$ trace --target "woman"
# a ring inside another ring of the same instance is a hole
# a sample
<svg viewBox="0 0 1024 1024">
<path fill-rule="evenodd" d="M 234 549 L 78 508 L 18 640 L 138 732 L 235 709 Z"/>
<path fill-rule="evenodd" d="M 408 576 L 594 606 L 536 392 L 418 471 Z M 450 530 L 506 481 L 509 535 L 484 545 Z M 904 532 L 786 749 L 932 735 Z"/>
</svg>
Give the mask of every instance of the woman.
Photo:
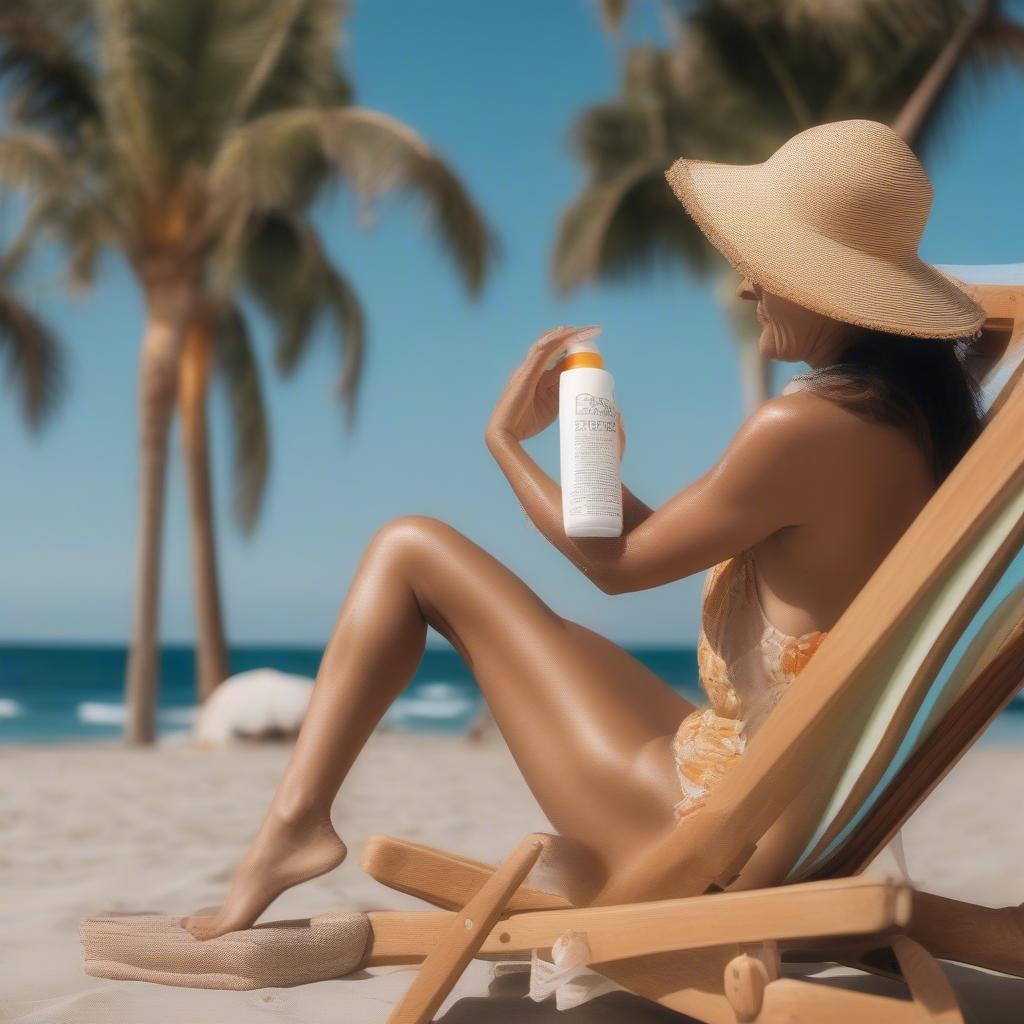
<svg viewBox="0 0 1024 1024">
<path fill-rule="evenodd" d="M 763 356 L 811 367 L 743 424 L 714 468 L 654 510 L 623 486 L 624 528 L 621 538 L 572 539 L 563 534 L 559 488 L 520 445 L 556 418 L 558 367 L 552 363 L 579 332 L 562 327 L 541 335 L 510 379 L 486 427 L 487 444 L 531 520 L 548 540 L 606 594 L 622 594 L 668 583 L 708 568 L 697 658 L 710 707 L 697 709 L 621 647 L 551 609 L 511 571 L 458 531 L 434 518 L 406 515 L 384 525 L 372 538 L 352 580 L 318 672 L 316 688 L 287 770 L 219 914 L 187 919 L 186 928 L 202 939 L 250 926 L 281 891 L 339 865 L 347 849 L 331 825 L 331 803 L 362 746 L 420 663 L 428 625 L 447 637 L 469 666 L 528 784 L 555 829 L 586 844 L 609 874 L 696 809 L 762 724 L 778 698 L 980 430 L 977 398 L 961 365 L 962 342 L 979 330 L 985 314 L 971 298 L 915 254 L 931 200 L 931 187 L 917 159 L 889 128 L 871 121 L 846 121 L 812 128 L 792 138 L 762 165 L 734 166 L 679 158 L 666 173 L 672 188 L 703 231 L 744 276 L 738 294 L 757 304 Z"/>
</svg>

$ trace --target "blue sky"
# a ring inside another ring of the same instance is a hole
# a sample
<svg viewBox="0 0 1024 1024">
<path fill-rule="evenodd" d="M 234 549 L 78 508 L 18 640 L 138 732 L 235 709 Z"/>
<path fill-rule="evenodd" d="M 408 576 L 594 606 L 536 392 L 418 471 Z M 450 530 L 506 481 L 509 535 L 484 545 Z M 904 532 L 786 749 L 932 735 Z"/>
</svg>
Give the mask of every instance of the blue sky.
<svg viewBox="0 0 1024 1024">
<path fill-rule="evenodd" d="M 625 644 L 694 642 L 701 576 L 637 594 L 609 597 L 598 592 L 530 524 L 483 443 L 483 427 L 509 375 L 536 336 L 557 323 L 602 323 L 601 343 L 628 429 L 623 481 L 651 505 L 657 505 L 712 466 L 741 420 L 736 357 L 709 283 L 672 270 L 626 286 L 586 288 L 567 299 L 556 296 L 549 280 L 550 253 L 558 216 L 584 180 L 566 145 L 567 128 L 582 107 L 615 94 L 617 57 L 587 0 L 527 4 L 380 0 L 356 4 L 342 53 L 362 103 L 403 119 L 436 147 L 459 173 L 501 237 L 502 256 L 480 300 L 469 301 L 411 199 L 382 200 L 372 230 L 359 228 L 345 193 L 317 213 L 323 236 L 362 297 L 368 317 L 369 349 L 356 430 L 347 437 L 333 393 L 339 359 L 328 332 L 293 379 L 278 380 L 264 358 L 273 450 L 269 495 L 255 536 L 240 538 L 229 519 L 227 432 L 219 393 L 212 409 L 219 532 L 228 630 L 233 643 L 324 643 L 367 540 L 382 523 L 405 512 L 435 515 L 454 525 L 517 572 L 556 610 Z M 0 640 L 125 641 L 131 622 L 135 525 L 137 347 L 143 319 L 139 297 L 124 267 L 112 259 L 97 291 L 69 299 L 53 279 L 39 279 L 29 295 L 68 343 L 69 386 L 66 402 L 43 436 L 31 439 L 19 422 L 9 390 L 0 391 L 0 464 L 6 484 L 1 502 Z M 936 263 L 1024 262 L 1024 208 L 1019 193 L 1024 146 L 1022 77 L 1005 73 L 966 93 L 944 141 L 926 164 L 937 193 L 920 254 Z M 184 498 L 175 437 L 169 499 L 162 623 L 166 641 L 189 640 L 193 634 Z M 626 29 L 630 40 L 662 38 L 654 3 L 640 2 Z M 555 429 L 527 443 L 532 455 L 557 479 Z M 265 357 L 272 339 L 258 324 L 257 341 Z"/>
</svg>

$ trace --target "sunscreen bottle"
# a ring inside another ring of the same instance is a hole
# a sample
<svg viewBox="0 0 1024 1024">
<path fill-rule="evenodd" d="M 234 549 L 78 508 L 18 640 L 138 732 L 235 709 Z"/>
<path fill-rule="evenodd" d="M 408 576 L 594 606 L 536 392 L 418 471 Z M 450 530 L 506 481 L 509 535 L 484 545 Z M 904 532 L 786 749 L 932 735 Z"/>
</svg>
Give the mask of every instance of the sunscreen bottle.
<svg viewBox="0 0 1024 1024">
<path fill-rule="evenodd" d="M 622 532 L 622 494 L 620 473 L 619 442 L 613 377 L 603 366 L 603 359 L 591 334 L 570 342 L 563 358 L 559 384 L 559 417 L 563 522 L 566 535 L 572 537 L 619 537 Z"/>
</svg>

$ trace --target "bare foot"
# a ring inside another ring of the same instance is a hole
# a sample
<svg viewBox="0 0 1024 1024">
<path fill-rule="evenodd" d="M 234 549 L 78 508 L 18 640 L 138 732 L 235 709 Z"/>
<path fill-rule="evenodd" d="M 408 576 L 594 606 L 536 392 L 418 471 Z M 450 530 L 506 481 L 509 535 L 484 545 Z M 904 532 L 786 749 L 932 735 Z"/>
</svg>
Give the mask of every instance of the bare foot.
<svg viewBox="0 0 1024 1024">
<path fill-rule="evenodd" d="M 227 900 L 216 915 L 187 917 L 182 926 L 198 939 L 208 939 L 251 926 L 276 897 L 289 888 L 325 873 L 342 863 L 347 853 L 347 848 L 335 831 L 328 817 L 311 820 L 290 820 L 276 813 L 272 807 L 233 878 Z"/>
</svg>

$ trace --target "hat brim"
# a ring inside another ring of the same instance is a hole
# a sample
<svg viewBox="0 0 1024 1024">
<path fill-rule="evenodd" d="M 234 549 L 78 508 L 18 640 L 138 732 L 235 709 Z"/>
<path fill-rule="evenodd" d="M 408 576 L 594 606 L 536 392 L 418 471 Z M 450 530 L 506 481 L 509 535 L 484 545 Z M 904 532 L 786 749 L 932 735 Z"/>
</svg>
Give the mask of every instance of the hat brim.
<svg viewBox="0 0 1024 1024">
<path fill-rule="evenodd" d="M 763 173 L 764 164 L 739 165 L 679 157 L 664 174 L 672 189 L 707 238 L 741 274 L 773 293 L 837 320 L 903 335 L 940 338 L 960 338 L 975 334 L 985 321 L 985 310 L 949 277 L 915 255 L 897 262 L 856 249 L 821 233 L 787 213 L 775 200 L 777 191 Z"/>
</svg>

